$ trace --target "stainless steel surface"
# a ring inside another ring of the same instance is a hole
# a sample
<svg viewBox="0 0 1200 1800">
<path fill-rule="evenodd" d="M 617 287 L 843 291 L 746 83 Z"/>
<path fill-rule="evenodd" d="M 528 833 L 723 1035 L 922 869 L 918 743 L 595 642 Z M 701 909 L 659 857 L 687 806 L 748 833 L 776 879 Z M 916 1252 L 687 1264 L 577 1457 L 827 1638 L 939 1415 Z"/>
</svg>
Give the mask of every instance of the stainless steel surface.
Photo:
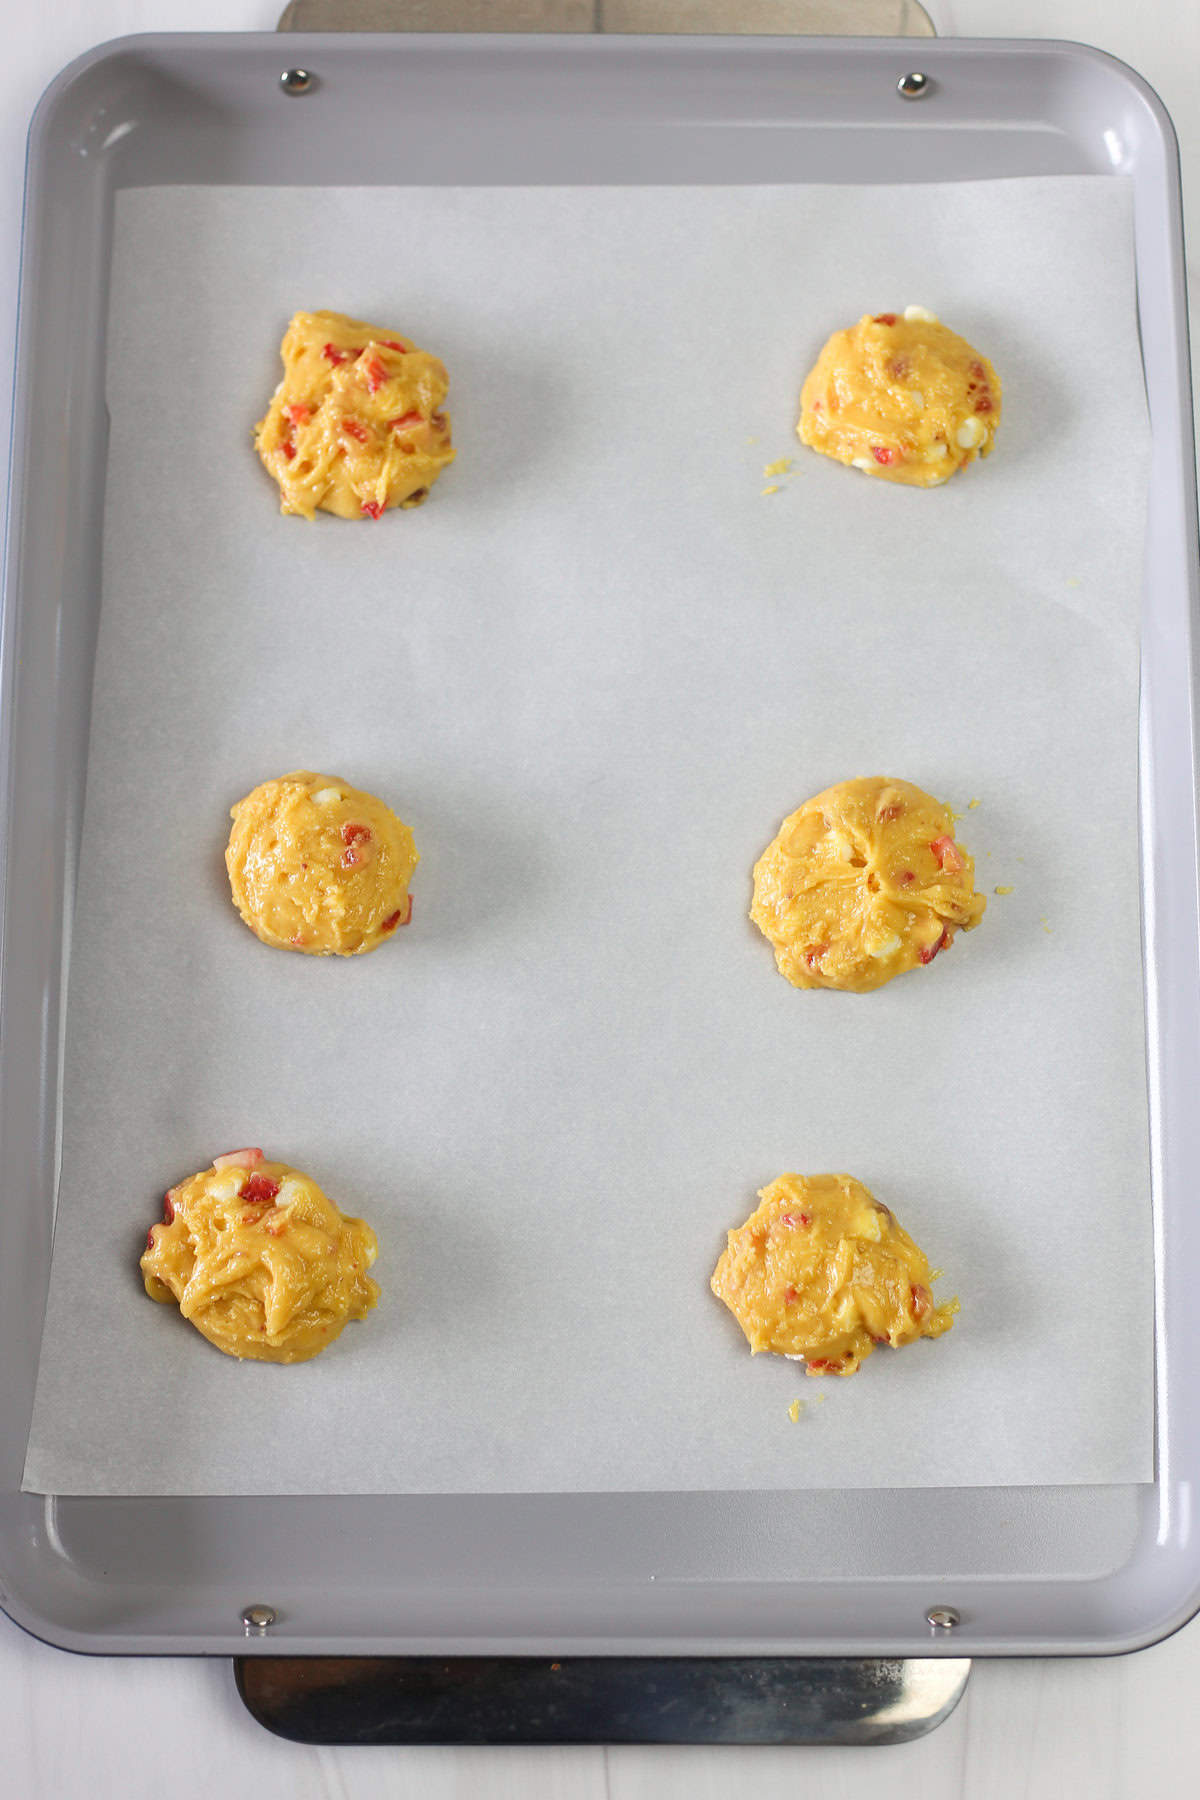
<svg viewBox="0 0 1200 1800">
<path fill-rule="evenodd" d="M 282 72 L 279 79 L 281 88 L 287 96 L 301 96 L 311 91 L 313 84 L 313 77 L 309 71 L 299 68 L 289 68 Z"/>
<path fill-rule="evenodd" d="M 914 71 L 904 74 L 897 83 L 899 93 L 905 98 L 911 100 L 920 98 L 928 91 L 929 83 L 927 75 L 918 71 Z"/>
<path fill-rule="evenodd" d="M 926 1614 L 926 1619 L 931 1628 L 937 1631 L 950 1632 L 960 1624 L 960 1615 L 953 1607 L 932 1607 Z"/>
<path fill-rule="evenodd" d="M 349 1744 L 555 1744 L 588 1742 L 816 1745 L 888 1745 L 911 1741 L 940 1725 L 958 1705 L 972 1668 L 966 1659 L 861 1660 L 808 1658 L 557 1659 L 279 1658 L 270 1656 L 236 1659 L 238 1689 L 250 1713 L 272 1732 L 303 1742 Z"/>
<path fill-rule="evenodd" d="M 245 1607 L 242 1613 L 242 1622 L 247 1636 L 263 1636 L 276 1623 L 277 1615 L 274 1609 L 269 1606 L 259 1603 Z"/>
<path fill-rule="evenodd" d="M 930 16 L 916 0 L 290 0 L 277 24 L 282 31 L 522 32 L 604 32 L 614 34 L 730 34 L 916 37 L 936 34 Z"/>
</svg>

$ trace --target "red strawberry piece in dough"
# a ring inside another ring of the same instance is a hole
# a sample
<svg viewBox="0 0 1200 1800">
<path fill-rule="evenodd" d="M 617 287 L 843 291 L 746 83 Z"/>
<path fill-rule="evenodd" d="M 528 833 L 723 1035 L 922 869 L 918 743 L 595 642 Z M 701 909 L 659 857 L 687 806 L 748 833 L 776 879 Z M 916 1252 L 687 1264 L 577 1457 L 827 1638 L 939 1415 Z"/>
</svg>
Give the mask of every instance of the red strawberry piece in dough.
<svg viewBox="0 0 1200 1800">
<path fill-rule="evenodd" d="M 840 1374 L 844 1368 L 844 1363 L 843 1359 L 827 1358 L 820 1358 L 816 1359 L 807 1359 L 807 1367 L 810 1373 L 821 1373 Z"/>
<path fill-rule="evenodd" d="M 920 1323 L 932 1310 L 932 1298 L 927 1288 L 921 1284 L 913 1284 L 910 1290 L 910 1306 L 914 1319 Z"/>
<path fill-rule="evenodd" d="M 409 411 L 389 421 L 390 428 L 397 429 L 418 425 L 424 422 L 423 417 L 419 410 L 411 409 Z"/>
<path fill-rule="evenodd" d="M 361 512 L 375 520 L 379 520 L 385 507 L 380 503 L 375 501 L 363 501 L 361 505 Z"/>
<path fill-rule="evenodd" d="M 367 859 L 359 847 L 371 841 L 372 834 L 369 828 L 364 824 L 356 822 L 345 822 L 341 829 L 341 839 L 347 847 L 341 859 L 344 867 L 350 868 L 358 866 Z"/>
<path fill-rule="evenodd" d="M 811 1226 L 811 1216 L 804 1213 L 785 1212 L 780 1215 L 780 1222 L 791 1229 L 804 1228 Z"/>
<path fill-rule="evenodd" d="M 948 929 L 944 928 L 938 940 L 930 948 L 919 950 L 919 958 L 922 964 L 926 966 L 944 949 L 951 945 L 952 939 Z"/>
<path fill-rule="evenodd" d="M 899 879 L 902 884 L 907 885 L 915 882 L 915 876 L 913 872 L 909 870 L 900 871 Z"/>
<path fill-rule="evenodd" d="M 812 947 L 804 952 L 804 958 L 807 965 L 810 969 L 816 969 L 820 964 L 829 947 L 823 943 Z"/>
<path fill-rule="evenodd" d="M 163 1209 L 164 1220 L 168 1225 L 173 1223 L 175 1215 L 172 1191 L 168 1191 L 164 1198 Z"/>
<path fill-rule="evenodd" d="M 281 447 L 286 457 L 289 461 L 293 459 L 296 453 L 294 444 L 289 439 L 281 440 Z"/>
<path fill-rule="evenodd" d="M 799 1291 L 795 1286 L 789 1285 L 785 1290 L 785 1301 L 790 1304 L 794 1302 L 799 1296 Z"/>
<path fill-rule="evenodd" d="M 296 402 L 283 405 L 282 412 L 292 425 L 297 426 L 307 424 L 311 418 L 311 410 L 307 404 Z"/>
<path fill-rule="evenodd" d="M 877 823 L 891 823 L 902 815 L 904 809 L 901 803 L 892 803 L 881 808 L 877 814 Z"/>
<path fill-rule="evenodd" d="M 382 347 L 387 348 L 402 354 L 408 354 L 408 347 L 397 341 L 389 340 L 384 342 Z"/>
<path fill-rule="evenodd" d="M 381 932 L 390 932 L 398 927 L 409 923 L 412 916 L 412 894 L 407 894 L 405 900 L 405 904 L 381 923 L 380 928 Z"/>
<path fill-rule="evenodd" d="M 973 361 L 970 366 L 970 373 L 976 380 L 982 382 L 985 378 L 985 371 L 982 363 L 978 361 Z"/>
<path fill-rule="evenodd" d="M 975 403 L 974 410 L 976 414 L 986 414 L 993 411 L 993 403 L 989 394 L 983 393 L 977 399 Z"/>
<path fill-rule="evenodd" d="M 388 378 L 388 374 L 381 360 L 376 356 L 372 356 L 365 361 L 362 366 L 364 378 L 369 391 L 373 394 Z"/>
<path fill-rule="evenodd" d="M 932 841 L 930 847 L 933 854 L 942 868 L 950 872 L 961 872 L 965 867 L 965 861 L 958 847 L 949 835 L 944 835 Z"/>
<path fill-rule="evenodd" d="M 155 1227 L 151 1226 L 147 1233 L 147 1250 L 152 1251 L 155 1247 L 155 1236 L 154 1238 Z"/>
<path fill-rule="evenodd" d="M 259 1173 L 251 1175 L 241 1192 L 239 1198 L 253 1204 L 272 1204 L 279 1191 L 279 1183 Z"/>
<path fill-rule="evenodd" d="M 221 1169 L 229 1167 L 241 1167 L 254 1170 L 263 1159 L 263 1150 L 257 1147 L 249 1147 L 222 1154 L 213 1159 L 213 1169 Z"/>
<path fill-rule="evenodd" d="M 364 444 L 368 441 L 368 433 L 365 427 L 359 422 L 351 418 L 343 418 L 340 423 L 339 429 L 343 432 Z"/>
<path fill-rule="evenodd" d="M 873 322 L 880 323 L 889 326 L 894 326 L 897 322 L 897 315 L 893 313 L 885 313 L 874 317 Z"/>
<path fill-rule="evenodd" d="M 902 452 L 897 449 L 880 445 L 872 445 L 871 452 L 873 457 L 879 465 L 887 466 L 902 461 Z"/>
<path fill-rule="evenodd" d="M 343 364 L 347 359 L 346 354 L 337 349 L 330 341 L 323 346 L 323 356 L 334 365 Z"/>
</svg>

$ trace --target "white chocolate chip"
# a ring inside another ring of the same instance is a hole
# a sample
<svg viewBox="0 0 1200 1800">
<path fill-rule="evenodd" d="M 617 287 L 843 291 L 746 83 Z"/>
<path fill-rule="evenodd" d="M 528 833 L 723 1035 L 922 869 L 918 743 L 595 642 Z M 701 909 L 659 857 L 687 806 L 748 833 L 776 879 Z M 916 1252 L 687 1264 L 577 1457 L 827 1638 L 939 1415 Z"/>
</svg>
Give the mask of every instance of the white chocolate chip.
<svg viewBox="0 0 1200 1800">
<path fill-rule="evenodd" d="M 878 942 L 876 946 L 869 951 L 869 955 L 874 959 L 882 959 L 892 955 L 901 948 L 901 939 L 897 934 L 893 933 Z"/>
<path fill-rule="evenodd" d="M 903 315 L 906 322 L 938 323 L 939 321 L 935 314 L 922 306 L 911 305 L 906 307 Z"/>
<path fill-rule="evenodd" d="M 871 459 L 860 457 L 855 457 L 852 462 L 852 466 L 862 471 L 869 472 L 873 469 L 874 465 Z"/>
<path fill-rule="evenodd" d="M 327 787 L 315 792 L 312 797 L 315 803 L 323 805 L 332 803 L 341 799 L 341 792 L 337 788 Z"/>
<path fill-rule="evenodd" d="M 959 447 L 965 450 L 973 449 L 981 442 L 985 434 L 984 427 L 976 417 L 971 416 L 956 431 L 955 440 Z"/>
<path fill-rule="evenodd" d="M 913 389 L 908 391 L 910 399 L 917 411 L 923 411 L 925 407 L 925 398 L 924 393 L 920 390 Z"/>
<path fill-rule="evenodd" d="M 940 460 L 948 455 L 948 448 L 945 442 L 939 441 L 932 444 L 925 453 L 925 460 L 933 462 Z"/>
</svg>

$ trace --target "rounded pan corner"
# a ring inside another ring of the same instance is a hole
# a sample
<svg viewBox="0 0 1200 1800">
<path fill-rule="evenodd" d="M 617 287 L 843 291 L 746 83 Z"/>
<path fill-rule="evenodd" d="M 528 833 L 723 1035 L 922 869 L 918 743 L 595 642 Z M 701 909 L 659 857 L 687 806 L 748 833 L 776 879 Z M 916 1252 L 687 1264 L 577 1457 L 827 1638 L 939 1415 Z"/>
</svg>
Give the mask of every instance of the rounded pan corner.
<svg viewBox="0 0 1200 1800">
<path fill-rule="evenodd" d="M 0 1613 L 27 1636 L 50 1649 L 81 1656 L 111 1655 L 115 1653 L 112 1646 L 105 1643 L 100 1633 L 85 1633 L 65 1628 L 38 1605 L 33 1604 L 26 1595 L 16 1593 L 7 1575 L 0 1585 Z"/>
<path fill-rule="evenodd" d="M 1048 39 L 1044 40 L 1022 40 L 1022 47 L 1030 51 L 1048 53 L 1065 60 L 1085 65 L 1099 72 L 1126 90 L 1145 107 L 1158 130 L 1169 161 L 1178 164 L 1179 152 L 1178 135 L 1171 115 L 1158 92 L 1144 76 L 1121 58 L 1096 46 L 1072 39 Z M 1011 45 L 1015 40 L 1003 40 Z"/>
<path fill-rule="evenodd" d="M 1100 1645 L 1096 1654 L 1111 1657 L 1123 1657 L 1151 1649 L 1168 1641 L 1193 1622 L 1200 1613 L 1200 1583 L 1198 1583 L 1182 1602 L 1111 1645 Z"/>
<path fill-rule="evenodd" d="M 107 64 L 116 65 L 119 59 L 133 48 L 162 43 L 161 34 L 126 34 L 106 40 L 73 58 L 52 76 L 41 93 L 30 116 L 28 142 L 30 152 L 48 135 L 61 128 L 72 101 L 77 98 L 80 87 Z"/>
<path fill-rule="evenodd" d="M 30 115 L 26 148 L 28 165 L 45 145 L 55 141 L 80 142 L 87 117 L 123 91 L 117 83 L 136 68 L 138 55 L 186 50 L 190 46 L 236 37 L 241 41 L 265 34 L 140 32 L 107 39 L 72 58 L 47 82 Z"/>
</svg>

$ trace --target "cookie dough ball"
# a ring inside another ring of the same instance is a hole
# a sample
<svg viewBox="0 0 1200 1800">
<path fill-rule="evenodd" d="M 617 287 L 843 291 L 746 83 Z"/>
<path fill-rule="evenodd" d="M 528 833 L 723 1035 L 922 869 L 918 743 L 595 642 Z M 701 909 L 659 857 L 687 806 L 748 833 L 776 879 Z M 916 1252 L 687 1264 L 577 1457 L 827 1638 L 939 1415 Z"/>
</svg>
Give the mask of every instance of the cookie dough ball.
<svg viewBox="0 0 1200 1800">
<path fill-rule="evenodd" d="M 859 1181 L 846 1174 L 805 1176 L 782 1174 L 759 1194 L 760 1205 L 741 1227 L 731 1231 L 710 1283 L 713 1292 L 732 1312 L 754 1352 L 769 1351 L 805 1361 L 807 1375 L 851 1375 L 879 1343 L 897 1348 L 923 1337 L 936 1338 L 950 1329 L 959 1307 L 957 1299 L 935 1306 L 930 1290 L 933 1279 L 926 1257 L 893 1216 Z"/>
<path fill-rule="evenodd" d="M 1001 385 L 991 362 L 922 307 L 909 306 L 903 314 L 865 315 L 857 325 L 831 335 L 803 386 L 798 434 L 805 444 L 856 469 L 888 481 L 928 487 L 944 483 L 958 469 L 991 451 L 1001 411 Z"/>
<path fill-rule="evenodd" d="M 313 519 L 318 508 L 348 519 L 379 519 L 385 510 L 421 505 L 443 469 L 454 460 L 449 417 L 441 410 L 449 387 L 445 367 L 437 357 L 420 350 L 399 332 L 329 311 L 294 315 L 280 346 L 285 374 L 255 432 L 255 446 L 264 465 L 281 489 L 283 511 Z"/>
<path fill-rule="evenodd" d="M 375 949 L 411 918 L 410 880 L 419 859 L 410 830 L 383 802 L 336 777 L 301 771 L 263 783 L 232 808 L 232 828 L 225 856 L 233 900 L 245 923 L 266 944 L 316 955 L 354 955 Z"/>
<path fill-rule="evenodd" d="M 166 1193 L 163 1223 L 151 1226 L 140 1264 L 147 1294 L 156 1301 L 177 1301 L 182 1315 L 222 1352 L 240 1358 L 290 1363 L 311 1359 L 332 1342 L 350 1319 L 361 1319 L 378 1303 L 379 1287 L 367 1274 L 377 1255 L 376 1235 L 364 1221 L 344 1216 L 310 1177 L 282 1163 L 264 1160 L 262 1149 L 250 1148 L 218 1156 L 210 1169 L 197 1173 Z"/>
<path fill-rule="evenodd" d="M 954 839 L 953 815 L 940 802 L 908 782 L 882 777 L 844 781 L 816 796 L 787 818 L 755 867 L 751 919 L 773 945 L 779 970 L 796 987 L 869 991 L 918 966 L 926 965 L 953 942 L 956 931 L 973 929 L 984 913 L 987 900 L 973 891 L 974 861 Z"/>
</svg>

